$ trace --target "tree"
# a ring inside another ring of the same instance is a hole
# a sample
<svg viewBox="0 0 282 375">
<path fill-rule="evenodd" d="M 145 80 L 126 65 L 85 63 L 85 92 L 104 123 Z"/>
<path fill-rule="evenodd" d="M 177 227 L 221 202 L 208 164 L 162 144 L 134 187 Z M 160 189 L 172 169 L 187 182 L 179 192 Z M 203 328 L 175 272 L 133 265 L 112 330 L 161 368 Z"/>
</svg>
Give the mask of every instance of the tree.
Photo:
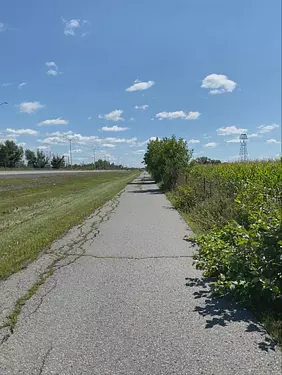
<svg viewBox="0 0 282 375">
<path fill-rule="evenodd" d="M 161 182 L 165 188 L 171 189 L 175 186 L 180 175 L 188 165 L 189 161 L 192 156 L 192 151 L 187 150 L 187 144 L 181 137 L 178 141 L 174 135 L 172 138 L 164 138 L 161 140 L 158 139 L 150 141 L 147 147 L 147 151 L 145 154 L 144 159 L 147 169 L 152 175 L 156 182 Z"/>
<path fill-rule="evenodd" d="M 34 168 L 44 168 L 48 165 L 49 161 L 49 158 L 41 151 L 37 150 L 36 155 L 34 151 L 28 149 L 25 151 L 25 155 L 28 165 Z"/>
<path fill-rule="evenodd" d="M 207 157 L 203 156 L 192 160 L 190 164 L 191 166 L 201 164 L 218 164 L 222 162 L 219 160 L 211 159 Z"/>
<path fill-rule="evenodd" d="M 22 160 L 23 154 L 23 148 L 17 145 L 14 141 L 8 140 L 4 143 L 0 145 L 0 167 L 13 168 L 18 166 Z"/>
<path fill-rule="evenodd" d="M 25 157 L 27 161 L 27 165 L 30 167 L 36 168 L 36 157 L 35 152 L 29 149 L 25 150 Z"/>
<path fill-rule="evenodd" d="M 51 161 L 51 165 L 53 169 L 58 169 L 63 168 L 65 167 L 65 163 L 64 156 L 61 157 L 57 155 L 58 156 L 53 156 L 52 160 Z"/>
</svg>

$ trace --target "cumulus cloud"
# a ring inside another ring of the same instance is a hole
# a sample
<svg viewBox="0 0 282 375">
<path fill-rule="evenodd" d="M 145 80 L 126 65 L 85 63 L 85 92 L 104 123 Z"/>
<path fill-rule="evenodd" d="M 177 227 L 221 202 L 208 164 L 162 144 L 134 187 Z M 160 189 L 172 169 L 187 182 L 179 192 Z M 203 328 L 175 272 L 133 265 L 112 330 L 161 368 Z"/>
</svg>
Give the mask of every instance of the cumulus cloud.
<svg viewBox="0 0 282 375">
<path fill-rule="evenodd" d="M 110 132 L 119 132 L 129 130 L 129 128 L 127 127 L 120 127 L 116 125 L 115 125 L 111 127 L 105 126 L 101 128 L 101 131 Z"/>
<path fill-rule="evenodd" d="M 3 83 L 2 86 L 3 87 L 8 87 L 13 85 L 13 83 L 9 82 L 5 82 L 7 83 Z"/>
<path fill-rule="evenodd" d="M 220 94 L 224 93 L 231 92 L 236 88 L 237 84 L 237 83 L 229 79 L 228 78 L 227 76 L 219 74 L 210 74 L 203 79 L 201 87 L 203 88 L 210 89 L 209 93 L 212 94 Z"/>
<path fill-rule="evenodd" d="M 123 121 L 124 119 L 122 118 L 123 110 L 115 110 L 111 112 L 102 116 L 103 115 L 99 115 L 99 118 L 103 118 L 107 120 L 114 121 Z"/>
<path fill-rule="evenodd" d="M 57 117 L 59 118 L 53 119 L 45 120 L 39 123 L 38 122 L 38 126 L 43 126 L 47 125 L 45 126 L 62 125 L 66 125 L 70 122 L 69 121 L 64 119 L 60 117 Z"/>
<path fill-rule="evenodd" d="M 17 129 L 7 128 L 6 131 L 11 134 L 16 136 L 23 135 L 38 135 L 39 132 L 35 130 L 29 129 Z"/>
<path fill-rule="evenodd" d="M 145 105 L 147 104 L 139 106 L 137 105 L 136 104 L 135 109 L 139 109 L 146 110 L 149 106 L 150 105 Z"/>
<path fill-rule="evenodd" d="M 218 145 L 216 144 L 218 143 L 212 142 L 205 144 L 204 147 L 209 148 L 214 148 Z"/>
<path fill-rule="evenodd" d="M 76 19 L 72 19 L 69 21 L 65 20 L 63 17 L 61 18 L 64 25 L 64 34 L 67 36 L 75 36 L 78 30 L 82 28 L 86 25 L 90 25 L 91 24 L 89 21 L 85 20 Z M 83 37 L 84 37 L 90 34 L 88 31 L 83 31 L 80 36 Z"/>
<path fill-rule="evenodd" d="M 275 129 L 280 127 L 279 126 L 278 124 L 274 124 L 272 125 L 264 125 L 258 126 L 258 133 L 262 134 L 270 132 Z"/>
<path fill-rule="evenodd" d="M 160 120 L 168 119 L 170 120 L 175 119 L 194 120 L 198 119 L 200 115 L 200 113 L 198 112 L 191 112 L 185 113 L 185 112 L 181 110 L 182 111 L 168 112 L 161 112 L 157 114 L 156 113 L 156 118 Z"/>
<path fill-rule="evenodd" d="M 151 88 L 155 83 L 154 81 L 142 82 L 138 80 L 136 80 L 131 86 L 126 89 L 127 92 L 142 91 Z"/>
<path fill-rule="evenodd" d="M 235 126 L 230 126 L 228 127 L 222 127 L 216 130 L 218 134 L 218 135 L 222 136 L 226 136 L 230 135 L 246 133 L 249 130 L 242 128 L 238 128 Z"/>
<path fill-rule="evenodd" d="M 279 141 L 275 139 L 269 139 L 265 142 L 268 144 L 281 144 L 281 141 Z"/>
<path fill-rule="evenodd" d="M 28 114 L 35 112 L 41 108 L 45 107 L 40 102 L 36 101 L 34 102 L 22 102 L 20 105 L 20 112 L 26 113 L 30 113 Z"/>
<path fill-rule="evenodd" d="M 71 139 L 73 144 L 90 145 L 96 144 L 100 145 L 105 144 L 122 144 L 122 143 L 131 145 L 136 143 L 137 138 L 118 138 L 114 137 L 100 138 L 96 136 L 84 136 L 80 134 L 70 131 L 64 132 L 57 131 L 52 133 L 48 133 L 46 138 L 37 140 L 39 143 L 46 144 L 62 145 L 67 144 Z"/>
<path fill-rule="evenodd" d="M 188 140 L 187 143 L 190 144 L 199 144 L 200 142 L 200 140 L 192 139 L 190 140 Z"/>
</svg>

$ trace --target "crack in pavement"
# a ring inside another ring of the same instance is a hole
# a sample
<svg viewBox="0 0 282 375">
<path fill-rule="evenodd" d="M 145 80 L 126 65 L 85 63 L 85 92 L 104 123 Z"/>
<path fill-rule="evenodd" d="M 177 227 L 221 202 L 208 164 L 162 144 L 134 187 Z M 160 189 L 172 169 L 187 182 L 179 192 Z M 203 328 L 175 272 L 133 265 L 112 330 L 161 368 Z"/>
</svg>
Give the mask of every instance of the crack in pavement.
<svg viewBox="0 0 282 375">
<path fill-rule="evenodd" d="M 53 349 L 52 344 L 49 349 L 47 351 L 43 357 L 41 366 L 40 366 L 38 375 L 42 375 L 43 373 L 43 372 L 46 362 L 47 359 Z"/>
<path fill-rule="evenodd" d="M 55 272 L 76 262 L 80 257 L 85 256 L 86 249 L 82 248 L 88 241 L 90 245 L 95 241 L 96 237 L 100 234 L 100 230 L 98 228 L 102 223 L 108 221 L 120 203 L 119 199 L 125 188 L 119 194 L 109 201 L 103 206 L 98 208 L 93 214 L 80 225 L 74 228 L 79 229 L 79 234 L 76 236 L 76 240 L 68 239 L 67 243 L 52 251 L 52 247 L 48 253 L 57 256 L 54 260 L 40 276 L 38 281 L 29 289 L 25 295 L 18 299 L 17 303 L 15 305 L 15 309 L 7 316 L 6 321 L 0 328 L 0 333 L 2 329 L 9 329 L 9 332 L 4 334 L 3 338 L 0 341 L 0 346 L 7 341 L 14 331 L 14 328 L 9 321 L 10 317 L 14 314 L 16 308 L 18 307 L 20 310 L 18 315 L 20 315 L 22 308 L 32 296 L 38 292 L 38 288 L 34 294 L 28 295 L 37 283 L 42 287 L 46 282 Z M 43 295 L 40 297 L 40 301 L 36 308 L 31 313 L 26 316 L 29 317 L 38 311 L 44 301 L 44 298 L 56 288 L 58 282 L 55 282 L 55 285 Z M 73 256 L 76 257 L 65 264 L 58 264 Z M 17 307 L 18 302 L 24 298 L 24 303 Z M 87 221 L 94 219 L 98 219 L 89 225 Z M 75 251 L 80 249 L 80 253 L 70 253 L 70 251 Z M 61 252 L 64 248 L 68 248 L 68 251 Z M 103 215 L 103 210 L 107 210 Z M 86 226 L 88 230 L 83 230 Z M 54 272 L 50 271 L 54 270 Z"/>
</svg>

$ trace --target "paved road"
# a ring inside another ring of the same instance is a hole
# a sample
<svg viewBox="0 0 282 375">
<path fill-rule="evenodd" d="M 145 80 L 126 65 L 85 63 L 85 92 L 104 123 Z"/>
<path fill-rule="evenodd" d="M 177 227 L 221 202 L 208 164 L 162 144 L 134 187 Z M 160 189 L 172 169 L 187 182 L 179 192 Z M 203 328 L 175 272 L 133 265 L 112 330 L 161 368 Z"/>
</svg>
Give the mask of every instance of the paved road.
<svg viewBox="0 0 282 375">
<path fill-rule="evenodd" d="M 209 297 L 207 284 L 201 278 L 201 274 L 193 267 L 191 258 L 194 248 L 181 238 L 189 231 L 183 220 L 151 181 L 138 180 L 131 184 L 107 213 L 99 212 L 100 224 L 93 229 L 89 223 L 82 226 L 78 234 L 84 241 L 69 241 L 75 231 L 60 240 L 54 248 L 66 249 L 68 257 L 56 266 L 57 270 L 48 281 L 24 307 L 14 332 L 0 348 L 0 375 L 56 375 L 100 375 L 137 374 L 156 375 L 160 374 L 223 375 L 281 375 L 281 353 L 269 339 L 263 330 L 248 312 L 225 301 Z M 85 229 L 87 225 L 91 233 Z"/>
<path fill-rule="evenodd" d="M 113 172 L 113 170 L 24 170 L 15 170 L 11 171 L 0 171 L 0 180 L 1 178 L 14 177 L 12 178 L 19 177 L 29 177 L 27 178 L 37 177 L 35 178 L 42 176 L 70 174 L 76 174 L 80 173 L 85 174 L 90 173 Z"/>
</svg>

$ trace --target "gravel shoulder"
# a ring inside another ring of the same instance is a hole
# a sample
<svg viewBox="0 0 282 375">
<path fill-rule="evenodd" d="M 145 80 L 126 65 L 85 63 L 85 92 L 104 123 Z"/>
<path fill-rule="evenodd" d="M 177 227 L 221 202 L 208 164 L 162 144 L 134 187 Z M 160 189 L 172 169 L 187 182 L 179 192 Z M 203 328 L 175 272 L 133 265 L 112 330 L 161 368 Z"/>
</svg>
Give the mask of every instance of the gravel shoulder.
<svg viewBox="0 0 282 375">
<path fill-rule="evenodd" d="M 0 375 L 79 374 L 182 374 L 227 375 L 268 374 L 281 375 L 282 367 L 280 351 L 250 313 L 244 309 L 225 300 L 210 297 L 208 283 L 192 265 L 193 246 L 183 240 L 184 234 L 192 234 L 184 221 L 153 182 L 145 174 L 128 186 L 121 196 L 93 216 L 80 227 L 75 228 L 59 241 L 53 244 L 53 249 L 63 254 L 62 260 L 54 264 L 54 273 L 24 305 L 13 333 L 0 346 Z"/>
</svg>

